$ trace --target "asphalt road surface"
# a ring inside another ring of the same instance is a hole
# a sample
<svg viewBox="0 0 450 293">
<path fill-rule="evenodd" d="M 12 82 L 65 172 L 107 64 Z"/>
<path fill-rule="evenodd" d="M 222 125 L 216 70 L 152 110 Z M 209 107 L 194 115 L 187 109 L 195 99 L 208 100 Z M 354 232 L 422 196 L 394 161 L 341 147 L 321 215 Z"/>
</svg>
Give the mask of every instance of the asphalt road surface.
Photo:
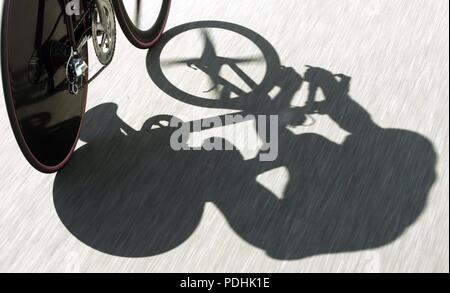
<svg viewBox="0 0 450 293">
<path fill-rule="evenodd" d="M 201 0 L 175 1 L 162 44 L 149 52 L 132 48 L 119 29 L 115 60 L 90 85 L 87 117 L 78 149 L 69 165 L 57 174 L 44 175 L 31 168 L 21 154 L 12 133 L 3 104 L 0 110 L 0 272 L 449 272 L 449 39 L 449 5 L 447 0 L 291 0 L 237 1 Z M 260 161 L 265 146 L 253 120 L 220 125 L 224 114 L 240 113 L 257 117 L 276 115 L 280 119 L 264 123 L 274 131 L 268 139 L 276 160 Z M 216 123 L 214 127 L 191 133 L 186 143 L 190 150 L 174 151 L 169 144 L 175 130 L 166 124 L 174 117 L 185 122 L 203 121 Z M 316 89 L 321 113 L 306 116 L 298 109 Z M 233 145 L 235 150 L 207 151 L 208 139 L 213 137 L 216 145 Z M 90 69 L 92 75 L 100 67 L 92 61 Z"/>
</svg>

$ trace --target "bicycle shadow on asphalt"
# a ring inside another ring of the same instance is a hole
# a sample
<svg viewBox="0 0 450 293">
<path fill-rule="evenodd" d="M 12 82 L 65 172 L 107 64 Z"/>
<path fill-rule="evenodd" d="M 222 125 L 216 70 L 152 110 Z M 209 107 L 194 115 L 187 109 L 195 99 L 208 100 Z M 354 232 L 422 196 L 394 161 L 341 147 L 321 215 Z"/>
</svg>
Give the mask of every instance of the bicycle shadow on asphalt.
<svg viewBox="0 0 450 293">
<path fill-rule="evenodd" d="M 432 144 L 423 136 L 406 130 L 381 128 L 373 122 L 370 115 L 349 96 L 350 78 L 343 75 L 336 75 L 324 69 L 310 67 L 303 77 L 291 69 L 284 69 L 266 78 L 263 84 L 248 97 L 232 101 L 222 100 L 219 105 L 193 98 L 165 82 L 158 67 L 160 55 L 156 53 L 176 35 L 192 28 L 226 28 L 245 35 L 249 30 L 233 24 L 218 22 L 198 22 L 184 25 L 168 31 L 157 48 L 149 52 L 148 65 L 150 75 L 159 87 L 174 98 L 200 106 L 239 109 L 247 113 L 269 115 L 279 113 L 282 121 L 279 128 L 279 158 L 273 162 L 246 161 L 239 151 L 174 151 L 168 142 L 175 129 L 166 125 L 173 117 L 165 115 L 150 118 L 140 131 L 133 130 L 117 116 L 117 104 L 104 104 L 88 111 L 81 139 L 87 143 L 77 151 L 69 164 L 57 174 L 54 185 L 54 201 L 56 210 L 62 222 L 73 235 L 92 248 L 114 255 L 128 257 L 143 257 L 156 255 L 172 250 L 188 239 L 201 221 L 205 203 L 210 202 L 218 207 L 234 231 L 243 239 L 276 259 L 293 260 L 321 254 L 356 251 L 387 245 L 402 235 L 417 219 L 426 207 L 429 191 L 436 178 L 435 170 L 436 156 Z M 304 81 L 308 81 L 311 97 L 321 88 L 326 100 L 316 105 L 321 115 L 327 115 L 350 134 L 343 144 L 338 144 L 320 135 L 311 133 L 296 135 L 286 129 L 286 125 L 300 125 L 304 120 L 300 112 L 289 108 L 289 101 Z M 256 181 L 257 175 L 281 166 L 287 168 L 290 180 L 281 199 Z M 281 91 L 272 102 L 266 97 L 271 84 L 281 86 Z M 258 35 L 259 46 L 270 46 L 268 42 Z M 279 56 L 264 55 L 276 65 Z M 276 54 L 274 48 L 265 48 L 265 52 Z M 222 144 L 232 144 L 222 138 Z"/>
</svg>

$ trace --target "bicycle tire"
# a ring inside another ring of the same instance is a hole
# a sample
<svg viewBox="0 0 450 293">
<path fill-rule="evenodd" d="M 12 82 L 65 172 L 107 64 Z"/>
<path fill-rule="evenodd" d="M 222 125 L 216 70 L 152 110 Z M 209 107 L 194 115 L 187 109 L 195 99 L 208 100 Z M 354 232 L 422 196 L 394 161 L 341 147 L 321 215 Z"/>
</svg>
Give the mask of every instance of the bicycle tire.
<svg viewBox="0 0 450 293">
<path fill-rule="evenodd" d="M 64 19 L 64 9 L 58 0 L 4 0 L 3 11 L 1 45 L 1 66 L 4 94 L 7 111 L 14 135 L 23 154 L 30 164 L 39 171 L 46 173 L 52 173 L 58 171 L 68 162 L 74 151 L 78 140 L 85 110 L 87 94 L 87 75 L 85 85 L 76 96 L 69 94 L 64 62 L 62 57 L 56 61 L 53 54 L 56 42 L 65 48 L 67 40 L 67 29 Z M 80 53 L 87 63 L 87 45 Z M 30 62 L 36 57 L 37 63 Z"/>
<path fill-rule="evenodd" d="M 170 9 L 171 4 L 171 0 L 163 0 L 160 11 L 156 20 L 152 26 L 148 29 L 141 30 L 132 20 L 122 0 L 114 0 L 113 3 L 117 18 L 120 25 L 125 35 L 130 42 L 136 47 L 142 49 L 148 49 L 154 46 L 158 41 L 161 37 L 165 27 L 168 17 Z"/>
</svg>

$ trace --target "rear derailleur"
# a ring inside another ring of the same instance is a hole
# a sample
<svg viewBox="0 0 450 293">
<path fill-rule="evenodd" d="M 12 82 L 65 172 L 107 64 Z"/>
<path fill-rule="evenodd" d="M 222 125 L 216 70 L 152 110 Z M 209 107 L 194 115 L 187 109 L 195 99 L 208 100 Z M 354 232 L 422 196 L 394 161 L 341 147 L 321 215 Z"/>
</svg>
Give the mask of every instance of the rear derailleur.
<svg viewBox="0 0 450 293">
<path fill-rule="evenodd" d="M 72 52 L 67 62 L 66 67 L 66 74 L 68 82 L 68 89 L 69 93 L 75 95 L 79 93 L 79 90 L 83 88 L 85 80 L 85 74 L 88 68 L 87 64 L 77 52 Z"/>
</svg>

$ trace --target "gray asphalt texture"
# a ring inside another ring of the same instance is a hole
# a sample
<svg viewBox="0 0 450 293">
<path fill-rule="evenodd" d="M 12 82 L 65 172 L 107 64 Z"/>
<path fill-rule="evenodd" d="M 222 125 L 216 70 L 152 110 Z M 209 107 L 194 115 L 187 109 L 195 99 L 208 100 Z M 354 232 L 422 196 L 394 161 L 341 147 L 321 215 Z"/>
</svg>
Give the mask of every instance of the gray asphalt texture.
<svg viewBox="0 0 450 293">
<path fill-rule="evenodd" d="M 35 171 L 22 156 L 13 136 L 3 104 L 0 111 L 0 272 L 449 272 L 449 3 L 444 0 L 334 0 L 241 1 L 193 0 L 174 2 L 163 43 L 149 52 L 131 47 L 119 29 L 115 60 L 90 86 L 87 116 L 80 143 L 72 161 L 58 174 L 46 175 Z M 262 145 L 252 121 L 208 129 L 194 134 L 189 140 L 190 148 L 200 147 L 207 138 L 220 137 L 236 147 L 234 151 L 172 150 L 169 142 L 173 131 L 166 123 L 173 117 L 188 122 L 240 112 L 256 115 L 279 115 L 278 136 L 278 158 L 272 162 L 260 162 L 259 155 Z M 322 112 L 304 117 L 299 109 L 316 84 Z M 208 77 L 201 69 L 215 70 L 249 94 L 242 97 L 232 90 L 229 97 L 217 77 Z M 231 63 L 219 68 L 216 55 L 233 59 L 247 59 L 237 65 L 246 75 L 235 74 Z M 260 90 L 245 89 L 244 75 L 250 77 Z M 90 71 L 94 73 L 100 67 L 92 61 Z"/>
</svg>

